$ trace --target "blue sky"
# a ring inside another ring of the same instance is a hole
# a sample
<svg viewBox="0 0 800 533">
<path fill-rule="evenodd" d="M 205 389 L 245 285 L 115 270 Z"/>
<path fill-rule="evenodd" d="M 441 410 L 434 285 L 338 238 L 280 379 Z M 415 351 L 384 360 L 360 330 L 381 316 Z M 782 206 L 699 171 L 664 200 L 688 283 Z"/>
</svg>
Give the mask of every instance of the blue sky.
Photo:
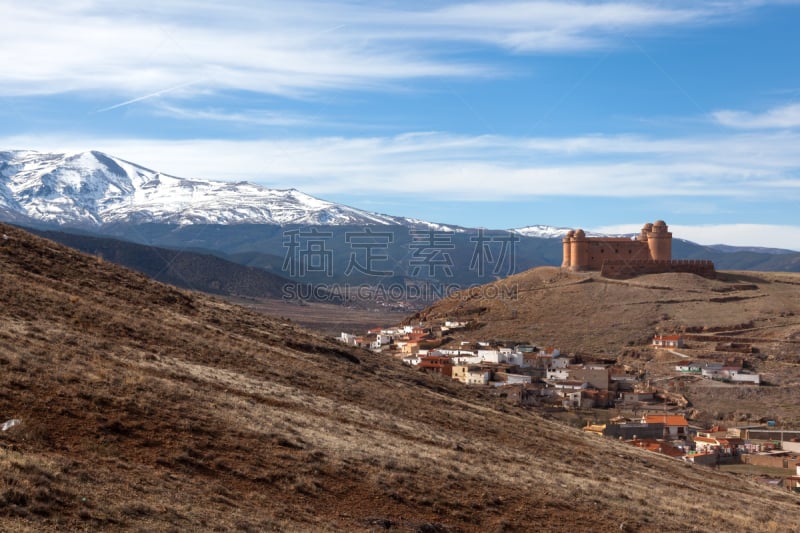
<svg viewBox="0 0 800 533">
<path fill-rule="evenodd" d="M 504 228 L 543 224 L 610 231 L 637 230 L 644 222 L 665 219 L 677 237 L 703 242 L 800 248 L 800 76 L 799 1 L 452 2 L 230 1 L 225 3 L 181 0 L 139 2 L 84 0 L 73 2 L 0 2 L 0 18 L 7 22 L 0 38 L 0 148 L 63 151 L 97 149 L 177 176 L 250 181 L 277 188 L 291 188 L 365 209 L 459 225 Z"/>
</svg>

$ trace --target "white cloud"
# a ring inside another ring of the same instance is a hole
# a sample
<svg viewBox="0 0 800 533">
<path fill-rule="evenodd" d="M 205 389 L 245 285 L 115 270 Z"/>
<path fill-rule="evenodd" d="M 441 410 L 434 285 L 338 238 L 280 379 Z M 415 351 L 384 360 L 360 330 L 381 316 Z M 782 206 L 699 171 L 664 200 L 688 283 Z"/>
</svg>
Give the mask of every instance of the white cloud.
<svg viewBox="0 0 800 533">
<path fill-rule="evenodd" d="M 52 151 L 97 149 L 167 173 L 187 177 L 256 181 L 272 187 L 295 187 L 313 194 L 424 196 L 437 195 L 453 200 L 496 200 L 558 196 L 575 196 L 617 198 L 681 198 L 724 197 L 765 201 L 775 198 L 785 201 L 800 198 L 800 134 L 752 134 L 710 138 L 659 139 L 625 136 L 605 136 L 558 138 L 521 138 L 498 136 L 464 136 L 428 132 L 386 137 L 323 137 L 304 139 L 215 140 L 211 139 L 179 140 L 88 138 L 73 137 L 21 137 L 0 139 L 1 146 Z"/>
<path fill-rule="evenodd" d="M 622 33 L 656 27 L 664 27 L 700 21 L 714 16 L 714 9 L 703 9 L 700 2 L 696 8 L 667 7 L 657 6 L 652 3 L 620 2 L 592 3 L 591 2 L 482 2 L 452 5 L 427 14 L 426 19 L 432 26 L 449 28 L 455 31 L 468 33 L 475 39 L 522 52 L 561 51 L 602 47 L 618 41 Z"/>
<path fill-rule="evenodd" d="M 713 119 L 720 124 L 728 127 L 740 129 L 788 129 L 800 127 L 800 104 L 794 103 L 770 109 L 762 113 L 754 113 L 743 111 L 723 110 L 712 113 Z"/>
<path fill-rule="evenodd" d="M 520 52 L 567 51 L 617 45 L 627 34 L 693 24 L 706 24 L 728 13 L 748 9 L 749 2 L 703 2 L 671 4 L 630 1 L 618 2 L 453 2 L 438 8 L 427 3 L 409 3 L 395 8 L 386 3 L 297 1 L 291 2 L 238 0 L 222 4 L 208 0 L 162 0 L 158 2 L 119 2 L 108 0 L 83 0 L 79 2 L 48 2 L 32 0 L 24 3 L 0 3 L 0 19 L 4 21 L 0 63 L 6 66 L 0 84 L 0 95 L 48 94 L 83 91 L 132 99 L 203 80 L 194 91 L 235 89 L 296 97 L 333 88 L 370 88 L 401 80 L 432 77 L 478 77 L 498 74 L 497 66 L 467 62 L 449 54 L 460 47 L 431 46 L 436 43 L 479 44 Z"/>
<path fill-rule="evenodd" d="M 787 206 L 800 202 L 800 134 L 770 133 L 672 139 L 652 139 L 635 136 L 599 136 L 556 138 L 522 138 L 499 136 L 461 136 L 429 131 L 388 137 L 327 137 L 287 140 L 175 140 L 94 138 L 74 136 L 0 137 L 3 149 L 35 149 L 45 151 L 78 151 L 96 149 L 163 172 L 184 177 L 254 181 L 273 188 L 294 188 L 324 197 L 367 198 L 393 199 L 411 207 L 415 201 L 478 202 L 499 202 L 586 197 L 604 199 L 629 199 L 634 206 L 652 205 L 656 211 L 668 211 L 680 220 L 682 211 L 708 217 L 722 214 L 744 220 L 754 206 L 771 206 L 761 213 L 779 221 L 787 219 Z M 800 249 L 800 227 L 789 225 L 725 224 L 700 226 L 670 225 L 675 237 L 706 244 L 723 244 Z M 611 233 L 637 232 L 642 223 L 591 229 Z"/>
<path fill-rule="evenodd" d="M 274 112 L 257 109 L 249 109 L 233 112 L 211 108 L 200 109 L 185 107 L 158 102 L 154 110 L 155 114 L 188 120 L 194 120 L 224 122 L 231 122 L 239 124 L 248 124 L 268 126 L 306 126 L 310 124 L 317 126 L 324 125 L 325 121 L 309 116 L 284 112 Z"/>
<path fill-rule="evenodd" d="M 765 224 L 723 224 L 701 225 L 677 225 L 669 224 L 669 230 L 673 233 L 673 237 L 687 240 L 705 245 L 723 244 L 735 246 L 751 247 L 752 246 L 785 249 L 800 251 L 800 226 Z M 624 233 L 637 233 L 641 228 L 642 224 L 622 224 L 595 228 L 591 230 L 603 233 L 617 234 Z"/>
</svg>

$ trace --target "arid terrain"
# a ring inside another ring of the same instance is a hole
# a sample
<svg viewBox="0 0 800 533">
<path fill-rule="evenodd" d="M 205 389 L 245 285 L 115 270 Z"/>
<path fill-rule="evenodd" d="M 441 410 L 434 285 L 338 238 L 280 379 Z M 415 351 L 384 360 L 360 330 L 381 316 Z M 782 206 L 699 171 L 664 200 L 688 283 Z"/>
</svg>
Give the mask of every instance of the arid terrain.
<svg viewBox="0 0 800 533">
<path fill-rule="evenodd" d="M 401 322 L 407 317 L 409 313 L 379 307 L 369 308 L 341 305 L 329 303 L 264 298 L 225 297 L 226 301 L 272 316 L 286 318 L 297 324 L 322 334 L 337 337 L 343 332 L 362 332 L 378 326 L 387 326 Z"/>
<path fill-rule="evenodd" d="M 763 418 L 774 419 L 786 424 L 800 425 L 800 404 L 797 399 L 800 382 L 800 275 L 791 273 L 721 272 L 714 281 L 691 274 L 664 274 L 646 275 L 628 280 L 609 280 L 595 272 L 568 273 L 552 267 L 541 267 L 435 303 L 409 321 L 434 321 L 449 317 L 472 321 L 474 326 L 455 336 L 455 340 L 495 339 L 558 346 L 563 352 L 577 354 L 584 358 L 620 362 L 657 380 L 674 374 L 675 365 L 687 359 L 717 361 L 738 357 L 743 359 L 749 368 L 761 374 L 766 386 L 759 387 L 729 385 L 700 379 L 681 383 L 679 392 L 689 398 L 697 421 L 751 422 Z M 654 333 L 682 333 L 688 345 L 677 354 L 648 347 Z"/>
<path fill-rule="evenodd" d="M 478 324 L 476 330 L 485 338 L 512 339 L 557 345 L 568 351 L 599 354 L 619 352 L 621 347 L 647 344 L 654 333 L 692 331 L 699 334 L 712 333 L 720 339 L 750 339 L 766 353 L 782 356 L 800 355 L 800 274 L 789 273 L 719 272 L 718 279 L 710 280 L 691 274 L 651 274 L 627 280 L 604 279 L 597 272 L 567 273 L 556 267 L 540 267 L 440 301 L 418 314 L 416 318 L 427 320 L 448 317 L 473 320 Z"/>
<path fill-rule="evenodd" d="M 600 439 L 546 419 L 532 411 L 506 405 L 490 394 L 419 373 L 385 356 L 347 349 L 295 325 L 205 296 L 178 290 L 7 226 L 0 228 L 0 420 L 19 419 L 20 424 L 0 433 L 0 531 L 142 530 L 158 531 L 791 531 L 800 521 L 800 498 L 730 474 L 693 466 L 609 440 Z M 549 332 L 541 311 L 523 320 L 521 308 L 495 335 L 515 335 L 514 323 L 528 323 L 524 337 L 558 341 L 557 331 Z M 623 313 L 636 298 L 617 303 L 615 316 L 596 319 L 595 329 L 619 323 L 619 341 L 641 338 L 641 331 L 625 325 Z M 680 307 L 665 303 L 652 324 L 702 324 L 702 316 L 678 314 Z M 610 333 L 604 338 L 574 336 L 575 349 L 617 346 Z M 552 283 L 538 275 L 528 290 L 545 294 L 547 284 L 581 282 L 551 270 Z M 690 298 L 681 291 L 664 289 L 665 299 Z M 601 294 L 612 285 L 591 281 Z M 758 299 L 738 300 L 738 305 L 758 305 Z M 731 314 L 726 324 L 739 324 L 739 315 Z M 788 294 L 796 286 L 780 284 Z M 593 317 L 575 316 L 576 323 Z"/>
</svg>

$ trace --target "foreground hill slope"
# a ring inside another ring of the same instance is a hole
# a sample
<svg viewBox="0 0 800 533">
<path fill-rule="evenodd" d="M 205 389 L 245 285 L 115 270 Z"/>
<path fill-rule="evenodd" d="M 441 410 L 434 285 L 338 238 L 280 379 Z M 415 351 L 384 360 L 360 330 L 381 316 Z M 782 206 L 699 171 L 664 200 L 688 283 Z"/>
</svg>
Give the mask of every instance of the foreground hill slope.
<svg viewBox="0 0 800 533">
<path fill-rule="evenodd" d="M 0 435 L 0 530 L 29 531 L 99 530 L 264 531 L 371 531 L 382 529 L 405 531 L 734 531 L 789 530 L 785 526 L 800 523 L 800 501 L 796 496 L 582 433 L 538 417 L 535 413 L 505 406 L 487 394 L 424 376 L 379 355 L 350 351 L 297 327 L 199 295 L 183 292 L 7 226 L 0 228 L 0 418 L 22 421 Z"/>
<path fill-rule="evenodd" d="M 730 338 L 746 338 L 773 354 L 789 356 L 800 352 L 800 273 L 722 272 L 714 281 L 694 275 L 673 273 L 646 275 L 628 280 L 605 279 L 596 272 L 568 273 L 556 267 L 541 267 L 441 300 L 423 311 L 413 319 L 435 320 L 450 317 L 474 320 L 478 330 L 469 334 L 475 337 L 516 340 L 558 345 L 564 350 L 588 353 L 618 353 L 626 346 L 647 344 L 654 333 L 683 331 L 727 333 Z"/>
</svg>

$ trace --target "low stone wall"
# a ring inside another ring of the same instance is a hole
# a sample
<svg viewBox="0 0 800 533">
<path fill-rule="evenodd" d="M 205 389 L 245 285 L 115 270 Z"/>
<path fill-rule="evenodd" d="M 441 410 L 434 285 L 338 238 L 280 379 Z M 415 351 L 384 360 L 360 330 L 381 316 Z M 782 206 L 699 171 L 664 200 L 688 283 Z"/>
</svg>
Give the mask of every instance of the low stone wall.
<svg viewBox="0 0 800 533">
<path fill-rule="evenodd" d="M 763 429 L 745 429 L 740 432 L 741 438 L 756 440 L 787 441 L 793 439 L 800 439 L 800 430 Z"/>
<path fill-rule="evenodd" d="M 755 466 L 778 468 L 782 468 L 794 472 L 799 461 L 797 457 L 783 456 L 775 456 L 751 454 L 745 454 L 743 457 L 745 463 Z"/>
<path fill-rule="evenodd" d="M 645 274 L 670 273 L 691 273 L 712 279 L 717 276 L 713 262 L 708 260 L 681 260 L 661 261 L 639 260 L 605 260 L 601 268 L 601 275 L 613 279 L 625 279 Z"/>
</svg>

